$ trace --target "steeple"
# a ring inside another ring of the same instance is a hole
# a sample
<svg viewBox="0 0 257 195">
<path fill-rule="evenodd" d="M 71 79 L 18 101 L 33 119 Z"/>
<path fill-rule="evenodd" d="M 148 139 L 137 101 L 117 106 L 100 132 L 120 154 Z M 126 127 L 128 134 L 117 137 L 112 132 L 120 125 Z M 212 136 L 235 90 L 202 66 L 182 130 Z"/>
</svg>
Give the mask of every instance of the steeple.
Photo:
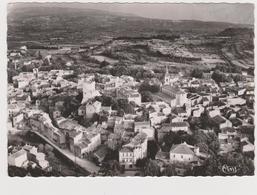
<svg viewBox="0 0 257 195">
<path fill-rule="evenodd" d="M 164 78 L 164 84 L 166 85 L 170 83 L 170 77 L 167 65 L 166 66 L 166 70 Z"/>
<path fill-rule="evenodd" d="M 169 74 L 168 67 L 166 64 L 166 69 L 165 76 Z"/>
</svg>

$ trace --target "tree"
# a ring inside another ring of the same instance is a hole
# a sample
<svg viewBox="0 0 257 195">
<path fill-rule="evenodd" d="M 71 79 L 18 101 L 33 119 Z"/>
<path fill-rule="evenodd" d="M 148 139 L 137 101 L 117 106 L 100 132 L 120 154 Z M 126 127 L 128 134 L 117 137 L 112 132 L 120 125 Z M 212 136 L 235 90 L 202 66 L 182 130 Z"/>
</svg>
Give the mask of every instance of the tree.
<svg viewBox="0 0 257 195">
<path fill-rule="evenodd" d="M 141 94 L 142 98 L 142 102 L 152 102 L 153 101 L 153 97 L 151 92 L 149 91 L 142 91 Z"/>
<path fill-rule="evenodd" d="M 25 177 L 27 175 L 28 171 L 22 168 L 17 167 L 13 166 L 8 166 L 8 175 L 11 177 L 19 176 L 20 177 Z"/>
<path fill-rule="evenodd" d="M 129 103 L 127 99 L 118 99 L 118 106 L 119 110 L 123 110 L 125 113 L 134 114 L 135 112 L 134 108 L 133 103 Z"/>
<path fill-rule="evenodd" d="M 243 76 L 238 74 L 239 75 L 236 75 L 232 77 L 234 81 L 234 82 L 243 81 L 244 79 L 244 77 Z"/>
<path fill-rule="evenodd" d="M 160 86 L 156 84 L 150 85 L 148 81 L 147 80 L 145 81 L 141 84 L 139 88 L 139 92 L 148 91 L 153 92 L 151 93 L 156 93 L 160 91 Z"/>
<path fill-rule="evenodd" d="M 98 118 L 99 122 L 100 123 L 101 123 L 108 120 L 108 113 L 107 113 L 104 111 L 103 111 L 99 113 L 99 120 Z"/>
<path fill-rule="evenodd" d="M 197 78 L 202 78 L 203 74 L 203 71 L 200 69 L 196 68 L 192 70 L 194 71 L 191 72 L 191 76 Z"/>
<path fill-rule="evenodd" d="M 150 158 L 146 164 L 144 171 L 144 175 L 147 176 L 160 176 L 160 168 L 155 160 L 151 160 Z"/>
<path fill-rule="evenodd" d="M 216 154 L 219 148 L 219 143 L 217 135 L 214 133 L 208 133 L 207 136 L 207 140 L 208 138 L 207 144 L 210 150 Z"/>
<path fill-rule="evenodd" d="M 117 64 L 119 65 L 114 66 L 111 70 L 112 75 L 115 76 L 129 75 L 129 70 L 126 65 L 122 64 Z"/>
<path fill-rule="evenodd" d="M 148 150 L 148 154 L 147 156 L 152 159 L 156 159 L 155 158 L 157 151 L 158 153 L 159 147 L 156 141 L 154 140 L 150 140 L 149 142 L 148 140 L 147 148 L 148 146 L 147 152 Z"/>
<path fill-rule="evenodd" d="M 222 160 L 228 165 L 234 167 L 236 167 L 236 172 L 235 174 L 240 176 L 245 175 L 253 175 L 254 173 L 254 167 L 252 161 L 251 161 L 243 156 L 241 153 L 233 152 L 231 152 L 224 156 Z"/>
<path fill-rule="evenodd" d="M 233 79 L 229 76 L 227 76 L 223 73 L 218 70 L 215 70 L 212 75 L 212 79 L 216 82 L 218 83 L 223 82 L 231 82 L 232 80 Z"/>
<path fill-rule="evenodd" d="M 209 150 L 209 148 L 207 144 L 205 143 L 199 142 L 201 143 L 196 144 L 196 146 L 198 146 L 201 152 L 208 154 Z"/>
<path fill-rule="evenodd" d="M 136 164 L 136 166 L 141 168 L 145 167 L 147 162 L 147 158 L 142 158 L 144 159 L 137 159 Z"/>
<path fill-rule="evenodd" d="M 219 158 L 218 160 L 217 156 L 213 155 L 211 155 L 207 160 L 205 164 L 205 172 L 207 176 L 215 176 L 220 175 L 220 168 L 219 170 L 220 165 Z"/>
<path fill-rule="evenodd" d="M 175 168 L 172 164 L 168 164 L 168 165 L 164 170 L 162 174 L 164 176 L 174 176 L 175 174 Z"/>
<path fill-rule="evenodd" d="M 165 136 L 164 134 L 163 141 L 164 145 L 162 149 L 164 150 L 162 151 L 166 151 L 168 152 L 173 144 L 175 143 L 176 137 L 176 133 L 175 133 L 171 131 L 167 134 Z"/>
<path fill-rule="evenodd" d="M 40 102 L 40 107 L 44 112 L 49 113 L 49 108 L 48 99 L 46 98 L 42 98 Z"/>
<path fill-rule="evenodd" d="M 196 143 L 207 143 L 208 142 L 208 138 L 207 138 L 206 134 L 201 131 L 196 131 L 193 135 L 193 139 L 194 139 Z"/>
</svg>

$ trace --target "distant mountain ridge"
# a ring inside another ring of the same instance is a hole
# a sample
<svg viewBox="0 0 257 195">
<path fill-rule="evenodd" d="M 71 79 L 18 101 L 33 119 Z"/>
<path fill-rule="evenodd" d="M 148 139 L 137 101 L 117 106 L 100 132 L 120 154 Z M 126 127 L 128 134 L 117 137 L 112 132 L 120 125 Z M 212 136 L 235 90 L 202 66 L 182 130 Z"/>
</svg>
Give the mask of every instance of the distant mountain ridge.
<svg viewBox="0 0 257 195">
<path fill-rule="evenodd" d="M 253 36 L 254 34 L 254 33 L 253 29 L 249 28 L 228 28 L 224 30 L 217 34 L 220 36 L 234 36 L 245 35 L 245 34 Z"/>
<path fill-rule="evenodd" d="M 7 19 L 8 25 L 8 44 L 20 42 L 33 41 L 37 41 L 47 43 L 52 43 L 48 40 L 52 38 L 60 38 L 65 43 L 82 43 L 88 40 L 102 39 L 102 37 L 142 36 L 149 36 L 161 34 L 171 35 L 176 34 L 216 34 L 228 28 L 241 28 L 250 27 L 247 25 L 242 25 L 220 22 L 210 22 L 190 20 L 185 20 L 177 21 L 145 18 L 137 16 L 120 13 L 114 13 L 106 11 L 73 7 L 69 7 L 67 3 L 63 8 L 62 4 L 49 4 L 31 3 L 25 3 L 23 4 L 8 4 L 8 11 Z"/>
</svg>

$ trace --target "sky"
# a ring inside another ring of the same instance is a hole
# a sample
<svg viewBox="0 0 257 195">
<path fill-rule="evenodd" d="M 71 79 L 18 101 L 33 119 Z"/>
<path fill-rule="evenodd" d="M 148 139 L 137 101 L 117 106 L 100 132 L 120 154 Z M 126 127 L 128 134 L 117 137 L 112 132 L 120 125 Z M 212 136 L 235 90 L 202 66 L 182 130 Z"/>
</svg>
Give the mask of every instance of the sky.
<svg viewBox="0 0 257 195">
<path fill-rule="evenodd" d="M 62 3 L 62 6 L 66 7 L 81 8 L 86 8 L 102 10 L 113 12 L 118 12 L 136 15 L 139 16 L 149 18 L 167 19 L 174 20 L 193 20 L 210 21 L 225 22 L 245 24 L 254 24 L 254 4 L 238 3 L 214 3 L 210 4 L 204 3 L 193 3 L 189 4 L 183 3 L 169 3 L 133 3 Z"/>
</svg>

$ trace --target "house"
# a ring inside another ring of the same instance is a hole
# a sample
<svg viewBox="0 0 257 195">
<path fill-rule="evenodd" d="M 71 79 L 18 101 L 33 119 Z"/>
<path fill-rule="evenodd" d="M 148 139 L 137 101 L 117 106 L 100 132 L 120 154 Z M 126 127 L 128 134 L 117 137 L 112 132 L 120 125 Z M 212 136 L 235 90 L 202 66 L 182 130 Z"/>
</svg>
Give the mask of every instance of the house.
<svg viewBox="0 0 257 195">
<path fill-rule="evenodd" d="M 183 122 L 184 119 L 183 118 L 176 115 L 172 115 L 170 118 L 170 122 L 172 123 L 177 122 Z"/>
<path fill-rule="evenodd" d="M 152 126 L 153 126 L 157 125 L 161 123 L 168 118 L 167 117 L 165 114 L 164 114 L 160 112 L 153 112 L 149 113 L 149 118 Z"/>
<path fill-rule="evenodd" d="M 220 131 L 222 128 L 231 127 L 232 127 L 232 125 L 231 121 L 230 121 L 224 117 L 219 115 L 217 115 L 211 119 L 215 127 L 216 126 Z"/>
<path fill-rule="evenodd" d="M 99 132 L 95 132 L 93 133 L 87 133 L 83 134 L 83 135 L 74 146 L 74 152 L 78 157 L 82 158 L 87 154 L 90 152 L 94 151 L 97 147 L 101 145 L 101 134 Z"/>
<path fill-rule="evenodd" d="M 221 129 L 221 133 L 218 134 L 218 139 L 220 143 L 220 145 L 225 144 L 232 144 L 232 143 L 234 139 L 237 135 L 237 133 L 234 128 L 230 127 L 225 128 Z"/>
<path fill-rule="evenodd" d="M 126 167 L 131 167 L 136 164 L 137 160 L 145 158 L 147 155 L 147 135 L 144 133 L 138 133 L 129 143 L 123 146 L 122 147 L 119 152 L 119 163 L 122 165 Z"/>
<path fill-rule="evenodd" d="M 45 154 L 40 152 L 39 152 L 35 154 L 36 160 L 36 161 L 41 168 L 44 169 L 48 168 L 49 167 L 49 163 L 46 159 L 45 161 Z"/>
<path fill-rule="evenodd" d="M 193 79 L 190 83 L 190 87 L 194 88 L 198 88 L 200 85 L 200 84 L 199 80 L 195 79 Z"/>
<path fill-rule="evenodd" d="M 20 123 L 22 122 L 24 118 L 24 114 L 21 112 L 17 113 L 12 114 L 11 118 L 12 117 L 13 124 L 16 128 L 19 124 Z"/>
<path fill-rule="evenodd" d="M 195 117 L 200 117 L 201 115 L 204 111 L 204 107 L 203 107 L 199 105 L 200 106 L 198 106 L 194 109 L 192 111 L 192 116 Z"/>
<path fill-rule="evenodd" d="M 246 88 L 239 88 L 235 90 L 236 94 L 239 96 L 245 95 L 244 94 L 246 90 Z"/>
<path fill-rule="evenodd" d="M 122 117 L 115 117 L 114 122 L 113 132 L 116 134 L 121 135 L 122 135 L 122 134 L 125 130 L 124 121 Z"/>
<path fill-rule="evenodd" d="M 132 167 L 133 165 L 134 163 L 135 165 L 134 158 L 134 151 L 132 147 L 129 147 L 125 146 L 121 148 L 119 152 L 119 163 L 125 167 L 129 167 L 127 166 Z"/>
<path fill-rule="evenodd" d="M 201 96 L 197 94 L 188 94 L 187 99 L 188 97 L 188 100 L 191 105 L 191 106 L 195 106 L 195 105 L 199 104 L 202 99 L 202 96 Z"/>
<path fill-rule="evenodd" d="M 140 133 L 142 132 L 146 134 L 149 140 L 150 139 L 154 139 L 154 132 L 155 132 L 153 127 L 151 127 L 150 122 L 151 121 L 146 121 L 142 122 L 135 122 L 134 127 L 134 131 L 136 132 L 140 132 Z"/>
<path fill-rule="evenodd" d="M 220 146 L 220 152 L 218 153 L 222 154 L 235 150 L 233 149 L 234 145 L 234 143 L 236 136 L 237 138 L 237 133 L 234 128 L 229 127 L 227 128 L 223 128 L 221 131 L 221 133 L 218 133 L 218 138 Z"/>
<path fill-rule="evenodd" d="M 193 162 L 198 161 L 198 159 L 195 154 L 194 149 L 196 147 L 187 144 L 185 141 L 184 143 L 172 146 L 170 152 L 170 162 L 173 163 L 179 162 L 184 163 L 189 163 Z"/>
<path fill-rule="evenodd" d="M 247 152 L 254 152 L 255 148 L 253 144 L 249 141 L 247 137 L 245 137 L 240 140 L 241 141 L 242 151 L 242 152 L 246 153 Z"/>
<path fill-rule="evenodd" d="M 28 161 L 27 152 L 23 149 L 20 150 L 14 153 L 9 155 L 8 158 L 8 165 L 13 166 L 19 167 L 23 167 L 26 162 Z"/>
<path fill-rule="evenodd" d="M 180 131 L 184 131 L 188 133 L 189 133 L 189 126 L 188 122 L 184 121 L 182 122 L 176 122 L 170 123 L 170 125 L 171 131 L 175 132 Z"/>
<path fill-rule="evenodd" d="M 185 109 L 181 107 L 176 107 L 174 111 L 175 114 L 179 117 L 183 118 L 187 118 L 188 116 L 188 115 Z"/>
<path fill-rule="evenodd" d="M 108 137 L 107 143 L 106 143 L 108 147 L 109 148 L 114 151 L 114 150 L 118 149 L 121 144 L 121 136 L 117 134 L 111 133 Z"/>
<path fill-rule="evenodd" d="M 211 119 L 212 118 L 218 115 L 222 115 L 221 114 L 219 109 L 211 109 L 209 110 L 208 111 L 208 115 Z"/>
<path fill-rule="evenodd" d="M 228 97 L 227 102 L 229 106 L 241 105 L 245 105 L 246 104 L 246 100 L 242 98 L 238 97 L 234 97 L 236 98 L 229 98 Z"/>
<path fill-rule="evenodd" d="M 101 108 L 101 112 L 104 112 L 109 114 L 109 116 L 112 112 L 112 110 L 111 106 L 102 106 Z"/>
<path fill-rule="evenodd" d="M 101 102 L 97 101 L 93 102 L 88 102 L 86 105 L 86 118 L 92 118 L 95 113 L 99 113 L 101 110 Z"/>
<path fill-rule="evenodd" d="M 73 153 L 75 150 L 75 145 L 79 144 L 79 142 L 82 138 L 83 136 L 83 132 L 74 130 L 70 130 L 72 131 L 67 132 L 69 137 L 69 148 Z"/>
</svg>

